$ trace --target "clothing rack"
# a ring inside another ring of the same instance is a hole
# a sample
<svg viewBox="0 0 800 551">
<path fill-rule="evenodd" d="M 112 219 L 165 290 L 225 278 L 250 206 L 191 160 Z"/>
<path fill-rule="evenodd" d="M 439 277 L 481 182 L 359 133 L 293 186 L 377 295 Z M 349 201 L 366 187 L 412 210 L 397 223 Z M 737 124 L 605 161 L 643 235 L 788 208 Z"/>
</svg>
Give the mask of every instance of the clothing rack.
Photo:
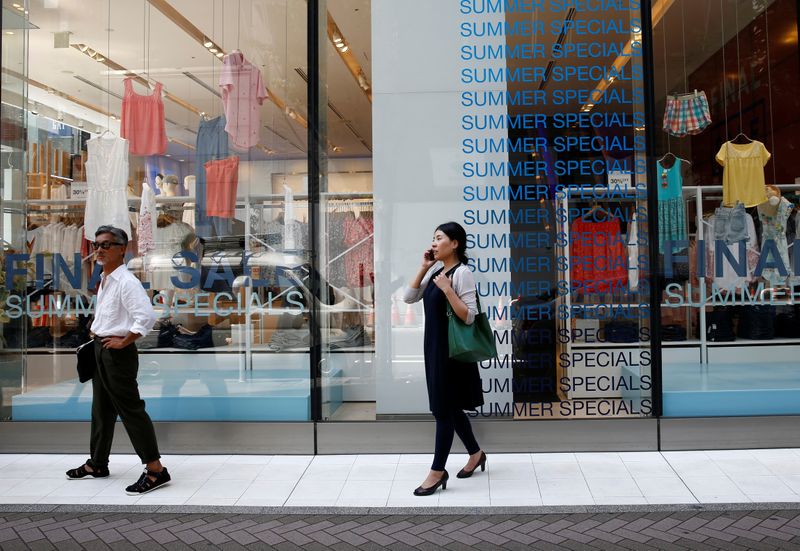
<svg viewBox="0 0 800 551">
<path fill-rule="evenodd" d="M 703 200 L 710 198 L 705 192 L 720 192 L 724 189 L 722 185 L 713 185 L 699 186 L 693 185 L 691 186 L 683 186 L 682 189 L 689 197 L 693 196 L 695 200 L 696 216 L 696 227 L 701 229 L 706 222 L 703 218 Z M 707 356 L 708 343 L 705 337 L 707 328 L 706 317 L 705 313 L 706 309 L 705 304 L 700 304 L 698 309 L 700 313 L 699 318 L 699 325 L 701 353 L 701 363 L 705 363 Z M 800 184 L 779 184 L 775 186 L 782 191 L 793 191 L 800 190 Z M 705 275 L 698 273 L 697 277 L 700 288 L 704 289 L 706 281 Z"/>
</svg>

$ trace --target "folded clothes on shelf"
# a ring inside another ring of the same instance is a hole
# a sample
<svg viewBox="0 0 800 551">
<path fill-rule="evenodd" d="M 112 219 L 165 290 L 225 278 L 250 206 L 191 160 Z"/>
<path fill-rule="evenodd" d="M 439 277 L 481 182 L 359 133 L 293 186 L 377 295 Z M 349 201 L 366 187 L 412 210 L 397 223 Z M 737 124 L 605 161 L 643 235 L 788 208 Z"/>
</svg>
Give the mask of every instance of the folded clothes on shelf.
<svg viewBox="0 0 800 551">
<path fill-rule="evenodd" d="M 215 347 L 212 334 L 213 330 L 211 326 L 206 324 L 195 332 L 190 331 L 182 326 L 178 326 L 173 338 L 173 346 L 177 348 L 192 350 Z"/>
<path fill-rule="evenodd" d="M 684 341 L 687 337 L 687 332 L 685 327 L 675 324 L 670 324 L 661 327 L 661 335 L 662 341 L 669 342 Z"/>
<path fill-rule="evenodd" d="M 605 341 L 612 343 L 631 343 L 639 341 L 639 329 L 637 323 L 623 322 L 610 322 L 605 325 L 604 329 Z"/>
<path fill-rule="evenodd" d="M 776 315 L 774 305 L 749 305 L 741 308 L 741 313 L 738 326 L 738 337 L 754 340 L 772 340 L 775 336 L 775 329 L 774 322 Z"/>
</svg>

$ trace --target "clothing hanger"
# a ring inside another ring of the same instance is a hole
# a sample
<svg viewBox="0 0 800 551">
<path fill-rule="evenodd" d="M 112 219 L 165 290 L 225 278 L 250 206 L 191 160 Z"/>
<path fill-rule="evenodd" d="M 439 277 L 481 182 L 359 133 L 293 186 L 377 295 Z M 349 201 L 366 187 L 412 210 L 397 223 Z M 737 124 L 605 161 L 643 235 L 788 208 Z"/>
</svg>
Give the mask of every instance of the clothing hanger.
<svg viewBox="0 0 800 551">
<path fill-rule="evenodd" d="M 663 162 L 667 157 L 671 157 L 675 159 L 675 162 L 681 161 L 686 163 L 691 166 L 691 162 L 676 155 L 670 151 L 656 161 L 664 168 L 668 167 L 664 167 Z M 673 163 L 669 168 L 675 165 Z"/>
<path fill-rule="evenodd" d="M 754 140 L 742 132 L 739 133 L 732 139 L 730 141 L 731 144 L 741 137 L 745 138 L 751 144 Z"/>
<path fill-rule="evenodd" d="M 607 216 L 606 217 L 610 218 L 610 213 L 602 207 L 597 203 L 595 203 L 593 207 L 586 213 L 580 218 L 584 219 L 595 213 L 599 211 L 605 214 Z"/>
</svg>

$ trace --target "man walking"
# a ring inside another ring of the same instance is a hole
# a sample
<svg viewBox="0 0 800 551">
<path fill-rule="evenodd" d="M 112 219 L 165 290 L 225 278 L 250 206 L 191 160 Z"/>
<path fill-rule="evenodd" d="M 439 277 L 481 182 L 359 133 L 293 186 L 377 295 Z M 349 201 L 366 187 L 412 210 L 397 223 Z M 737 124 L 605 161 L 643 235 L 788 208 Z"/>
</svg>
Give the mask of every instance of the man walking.
<svg viewBox="0 0 800 551">
<path fill-rule="evenodd" d="M 159 488 L 171 480 L 169 473 L 161 463 L 153 424 L 145 409 L 145 402 L 140 398 L 137 381 L 138 355 L 135 340 L 151 330 L 156 320 L 156 314 L 141 283 L 124 265 L 124 257 L 129 238 L 124 230 L 111 226 L 100 226 L 95 234 L 94 250 L 96 262 L 102 266 L 102 273 L 91 330 L 94 337 L 96 368 L 93 379 L 93 394 L 90 447 L 90 457 L 85 464 L 66 473 L 69 479 L 81 479 L 88 476 L 96 478 L 109 476 L 108 464 L 117 416 L 119 415 L 136 452 L 147 468 L 138 481 L 125 489 L 129 495 L 140 495 Z"/>
</svg>

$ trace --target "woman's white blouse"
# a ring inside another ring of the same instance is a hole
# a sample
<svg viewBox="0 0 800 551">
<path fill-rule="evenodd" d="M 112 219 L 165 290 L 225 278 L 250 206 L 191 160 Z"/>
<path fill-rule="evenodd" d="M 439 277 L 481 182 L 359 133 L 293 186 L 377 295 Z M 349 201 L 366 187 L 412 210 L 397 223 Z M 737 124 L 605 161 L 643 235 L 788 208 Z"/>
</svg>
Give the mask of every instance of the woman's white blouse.
<svg viewBox="0 0 800 551">
<path fill-rule="evenodd" d="M 472 324 L 478 312 L 476 284 L 472 273 L 467 265 L 462 264 L 453 272 L 451 280 L 451 284 L 455 292 L 463 302 L 467 305 L 468 309 L 466 324 Z M 417 302 L 423 298 L 424 292 L 434 273 L 443 267 L 442 262 L 437 262 L 428 270 L 421 283 L 419 288 L 413 288 L 406 286 L 404 290 L 403 297 L 404 302 L 409 303 Z"/>
</svg>

